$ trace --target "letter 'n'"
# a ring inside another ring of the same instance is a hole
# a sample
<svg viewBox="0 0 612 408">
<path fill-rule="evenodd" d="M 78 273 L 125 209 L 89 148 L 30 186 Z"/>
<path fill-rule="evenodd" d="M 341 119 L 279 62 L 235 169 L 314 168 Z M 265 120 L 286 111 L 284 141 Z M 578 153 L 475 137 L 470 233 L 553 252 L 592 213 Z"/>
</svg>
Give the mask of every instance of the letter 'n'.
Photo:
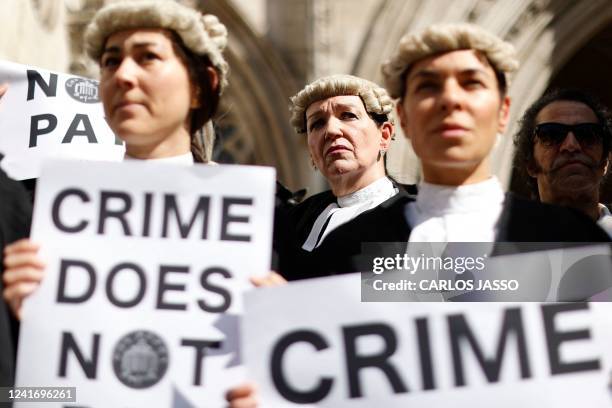
<svg viewBox="0 0 612 408">
<path fill-rule="evenodd" d="M 69 351 L 72 351 L 87 378 L 92 379 L 96 378 L 97 367 L 100 338 L 100 334 L 94 334 L 91 352 L 91 358 L 87 360 L 80 349 L 71 333 L 62 331 L 60 360 L 59 377 L 67 377 L 67 360 Z"/>
<path fill-rule="evenodd" d="M 38 71 L 34 70 L 27 70 L 28 89 L 27 94 L 27 101 L 32 100 L 34 96 L 35 85 L 37 84 L 47 97 L 55 97 L 57 90 L 57 83 L 58 75 L 51 73 L 48 83 L 44 80 Z"/>
</svg>

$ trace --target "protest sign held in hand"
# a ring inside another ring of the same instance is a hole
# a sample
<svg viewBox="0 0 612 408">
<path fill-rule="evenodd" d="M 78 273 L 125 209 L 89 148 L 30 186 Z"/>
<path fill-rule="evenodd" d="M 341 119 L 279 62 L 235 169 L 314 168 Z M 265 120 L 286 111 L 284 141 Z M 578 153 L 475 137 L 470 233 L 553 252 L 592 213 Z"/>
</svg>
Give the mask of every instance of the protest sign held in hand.
<svg viewBox="0 0 612 408">
<path fill-rule="evenodd" d="M 160 163 L 127 162 L 118 163 L 51 161 L 45 167 L 38 184 L 32 239 L 42 244 L 41 255 L 48 265 L 41 286 L 24 304 L 18 356 L 17 386 L 76 386 L 78 406 L 89 407 L 150 406 L 222 406 L 224 392 L 244 379 L 238 344 L 238 319 L 242 312 L 242 292 L 251 288 L 249 276 L 267 274 L 270 266 L 275 173 L 273 168 L 246 166 L 184 166 Z M 61 406 L 44 403 L 46 407 Z"/>
<path fill-rule="evenodd" d="M 40 175 L 40 167 L 43 160 L 48 157 L 119 161 L 123 158 L 124 150 L 122 141 L 115 136 L 106 123 L 98 89 L 98 81 L 4 61 L 0 61 L 0 84 L 9 83 L 9 89 L 0 100 L 0 152 L 6 156 L 0 163 L 3 169 L 12 177 L 18 180 L 36 178 Z"/>
<path fill-rule="evenodd" d="M 243 319 L 243 353 L 249 377 L 258 384 L 263 407 L 309 406 L 341 408 L 392 407 L 426 408 L 452 405 L 457 408 L 573 407 L 582 406 L 603 407 L 612 405 L 609 383 L 612 358 L 612 305 L 608 303 L 383 303 L 364 303 L 360 302 L 361 280 L 357 274 L 292 283 L 280 288 L 264 288 L 245 294 L 245 315 Z"/>
</svg>

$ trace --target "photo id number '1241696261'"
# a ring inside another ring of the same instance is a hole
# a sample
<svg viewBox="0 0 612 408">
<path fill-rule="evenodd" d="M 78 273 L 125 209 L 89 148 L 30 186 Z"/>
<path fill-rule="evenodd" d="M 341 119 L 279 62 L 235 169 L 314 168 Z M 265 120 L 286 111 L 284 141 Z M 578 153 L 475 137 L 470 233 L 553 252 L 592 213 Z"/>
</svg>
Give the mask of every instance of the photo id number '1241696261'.
<svg viewBox="0 0 612 408">
<path fill-rule="evenodd" d="M 0 402 L 76 402 L 76 387 L 0 387 Z"/>
</svg>

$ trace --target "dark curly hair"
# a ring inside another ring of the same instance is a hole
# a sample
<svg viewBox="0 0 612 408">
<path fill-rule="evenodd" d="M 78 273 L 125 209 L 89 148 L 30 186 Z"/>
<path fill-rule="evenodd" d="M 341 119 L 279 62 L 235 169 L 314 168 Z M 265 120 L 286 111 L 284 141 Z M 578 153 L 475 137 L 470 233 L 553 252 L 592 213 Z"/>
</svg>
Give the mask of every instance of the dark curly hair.
<svg viewBox="0 0 612 408">
<path fill-rule="evenodd" d="M 605 134 L 603 141 L 603 159 L 610 154 L 610 150 L 612 138 L 612 118 L 608 109 L 593 95 L 582 89 L 568 88 L 560 88 L 547 92 L 528 108 L 519 122 L 519 128 L 514 137 L 515 153 L 514 165 L 518 174 L 525 180 L 529 187 L 533 198 L 539 198 L 537 180 L 528 174 L 528 168 L 535 168 L 534 149 L 534 132 L 536 125 L 536 118 L 540 111 L 550 104 L 557 101 L 570 101 L 582 103 L 590 108 L 596 116 L 599 123 L 603 126 Z"/>
</svg>

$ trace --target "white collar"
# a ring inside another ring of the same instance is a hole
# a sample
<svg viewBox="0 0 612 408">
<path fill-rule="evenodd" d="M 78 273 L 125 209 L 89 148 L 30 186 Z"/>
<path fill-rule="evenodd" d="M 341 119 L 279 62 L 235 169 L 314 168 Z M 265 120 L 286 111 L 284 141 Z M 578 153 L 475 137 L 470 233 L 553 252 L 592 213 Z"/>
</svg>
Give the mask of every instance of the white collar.
<svg viewBox="0 0 612 408">
<path fill-rule="evenodd" d="M 390 179 L 386 177 L 383 177 L 364 188 L 353 193 L 338 198 L 336 203 L 330 203 L 319 215 L 316 219 L 306 240 L 302 246 L 303 249 L 310 252 L 324 241 L 328 234 L 340 226 L 351 221 L 366 211 L 379 205 L 399 192 L 394 186 Z"/>
<path fill-rule="evenodd" d="M 608 208 L 604 205 L 598 202 L 599 216 L 598 220 L 600 220 L 607 216 L 612 216 L 612 214 Z"/>
<path fill-rule="evenodd" d="M 439 185 L 423 182 L 419 186 L 416 202 L 416 206 L 421 212 L 432 215 L 440 215 L 450 213 L 473 212 L 490 208 L 494 204 L 500 204 L 504 201 L 505 195 L 500 183 L 496 177 L 492 177 L 482 182 L 458 186 L 451 186 Z"/>
<path fill-rule="evenodd" d="M 382 177 L 365 187 L 359 190 L 341 197 L 337 197 L 337 202 L 340 208 L 349 207 L 365 203 L 366 202 L 383 196 L 388 198 L 395 195 L 396 191 L 394 185 L 388 177 Z"/>
<path fill-rule="evenodd" d="M 163 163 L 173 163 L 178 164 L 193 165 L 194 161 L 193 156 L 191 152 L 185 154 L 174 156 L 161 158 L 151 159 L 140 159 L 131 157 L 125 154 L 124 161 L 130 161 L 137 160 L 150 162 Z"/>
</svg>

